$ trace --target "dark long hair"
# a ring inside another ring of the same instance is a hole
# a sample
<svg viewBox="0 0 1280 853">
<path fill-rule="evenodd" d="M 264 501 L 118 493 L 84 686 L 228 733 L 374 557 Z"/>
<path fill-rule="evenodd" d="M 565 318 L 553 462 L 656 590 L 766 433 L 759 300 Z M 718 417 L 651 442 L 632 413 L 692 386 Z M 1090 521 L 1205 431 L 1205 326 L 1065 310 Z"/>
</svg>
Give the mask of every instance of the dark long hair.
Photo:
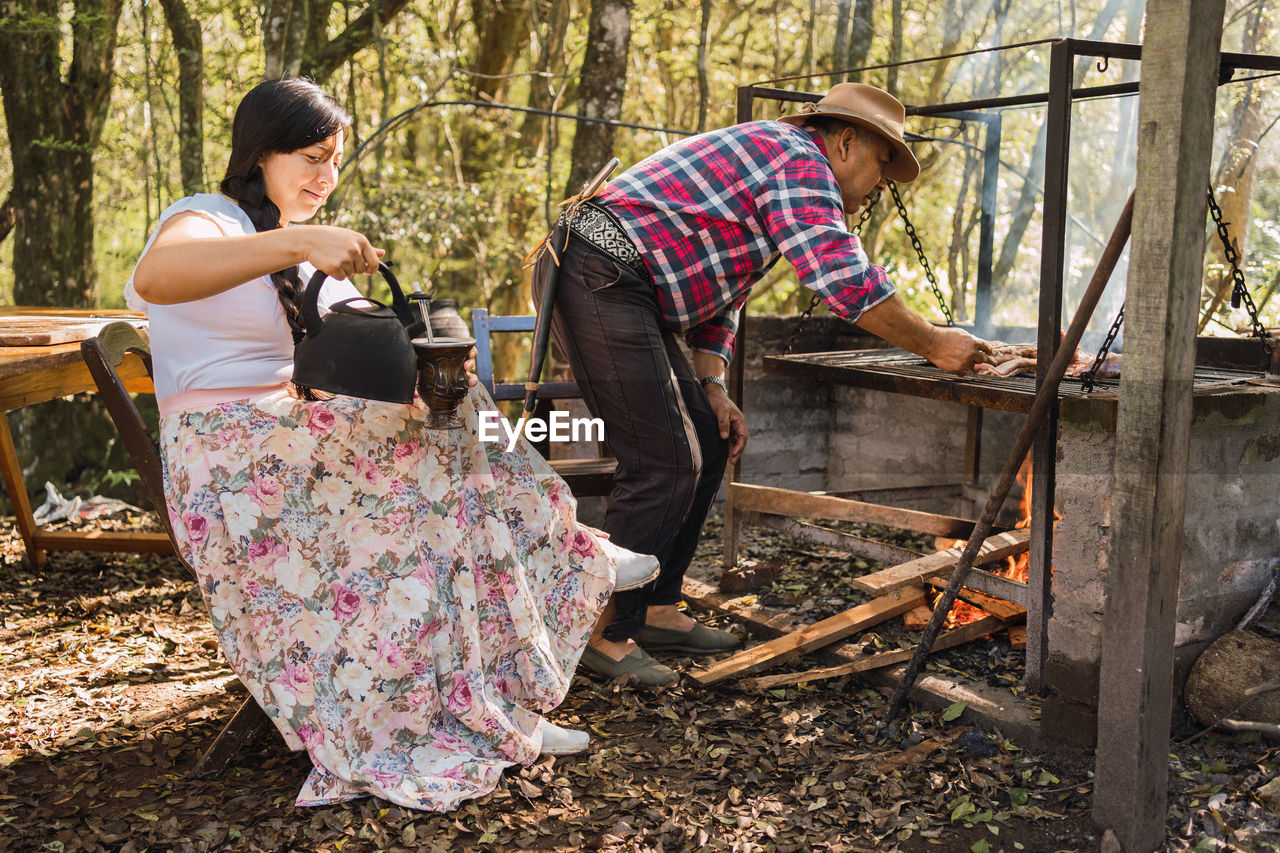
<svg viewBox="0 0 1280 853">
<path fill-rule="evenodd" d="M 265 155 L 292 152 L 318 143 L 350 127 L 351 117 L 337 101 L 307 78 L 284 78 L 261 82 L 243 97 L 235 113 L 232 129 L 232 149 L 226 173 L 219 187 L 222 193 L 235 200 L 248 216 L 258 232 L 280 228 L 280 208 L 268 197 L 260 161 Z M 296 345 L 305 332 L 298 304 L 303 288 L 297 265 L 270 274 Z"/>
</svg>

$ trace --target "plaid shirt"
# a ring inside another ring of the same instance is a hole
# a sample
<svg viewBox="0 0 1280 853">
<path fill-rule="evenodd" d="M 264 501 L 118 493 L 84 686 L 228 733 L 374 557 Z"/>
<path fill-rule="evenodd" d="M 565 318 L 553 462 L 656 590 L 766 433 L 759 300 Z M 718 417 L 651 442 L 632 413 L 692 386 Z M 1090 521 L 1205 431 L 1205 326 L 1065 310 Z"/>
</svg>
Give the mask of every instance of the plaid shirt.
<svg viewBox="0 0 1280 853">
<path fill-rule="evenodd" d="M 751 122 L 709 132 L 677 142 L 628 169 L 595 200 L 608 206 L 639 250 L 654 281 L 664 322 L 671 330 L 683 333 L 690 347 L 731 359 L 740 311 L 754 285 L 782 254 L 794 267 L 801 282 L 821 296 L 834 314 L 851 321 L 895 292 L 884 270 L 870 263 L 859 240 L 846 226 L 841 195 L 819 135 L 783 122 L 767 120 Z"/>
</svg>

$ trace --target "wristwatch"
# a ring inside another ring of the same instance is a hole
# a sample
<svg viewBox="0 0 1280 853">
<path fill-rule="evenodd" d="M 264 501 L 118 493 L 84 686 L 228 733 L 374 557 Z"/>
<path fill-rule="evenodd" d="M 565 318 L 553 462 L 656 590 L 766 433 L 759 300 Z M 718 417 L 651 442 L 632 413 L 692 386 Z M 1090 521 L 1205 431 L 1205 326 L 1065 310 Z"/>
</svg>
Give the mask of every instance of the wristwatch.
<svg viewBox="0 0 1280 853">
<path fill-rule="evenodd" d="M 728 393 L 727 385 L 723 377 L 719 375 L 712 375 L 699 378 L 698 382 L 704 389 L 708 385 L 718 385 L 724 392 Z"/>
</svg>

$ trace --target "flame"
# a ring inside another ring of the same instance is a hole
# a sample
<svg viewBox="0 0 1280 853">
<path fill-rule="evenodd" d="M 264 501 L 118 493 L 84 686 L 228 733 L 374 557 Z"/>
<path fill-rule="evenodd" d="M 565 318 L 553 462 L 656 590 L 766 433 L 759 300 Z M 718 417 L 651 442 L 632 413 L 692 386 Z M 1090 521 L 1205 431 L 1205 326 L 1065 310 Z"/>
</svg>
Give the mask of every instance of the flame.
<svg viewBox="0 0 1280 853">
<path fill-rule="evenodd" d="M 1032 466 L 1030 454 L 1024 459 L 1015 479 L 1022 487 L 1022 495 L 1019 507 L 1019 520 L 1015 525 L 1015 529 L 1028 528 L 1031 522 L 1032 492 Z M 1005 558 L 1004 569 L 992 572 L 1026 584 L 1029 577 L 1029 551 L 1014 557 Z"/>
<path fill-rule="evenodd" d="M 944 624 L 944 629 L 947 630 L 978 621 L 988 615 L 981 609 L 957 598 L 953 605 Z M 942 594 L 940 589 L 933 594 L 930 606 L 933 607 Z"/>
<path fill-rule="evenodd" d="M 1032 492 L 1032 465 L 1029 453 L 1022 463 L 1015 479 L 1023 489 L 1018 509 L 1019 519 L 1014 525 L 1015 529 L 1028 528 L 1031 522 Z M 1007 557 L 1000 565 L 990 567 L 991 572 L 1026 584 L 1029 578 L 1029 551 L 1014 557 Z M 965 602 L 956 600 L 944 626 L 949 629 L 977 621 L 986 615 L 984 611 Z M 936 537 L 934 546 L 939 550 L 963 546 L 966 541 Z M 935 606 L 941 595 L 940 591 L 933 596 L 929 606 Z M 1062 516 L 1055 510 L 1055 526 Z"/>
</svg>

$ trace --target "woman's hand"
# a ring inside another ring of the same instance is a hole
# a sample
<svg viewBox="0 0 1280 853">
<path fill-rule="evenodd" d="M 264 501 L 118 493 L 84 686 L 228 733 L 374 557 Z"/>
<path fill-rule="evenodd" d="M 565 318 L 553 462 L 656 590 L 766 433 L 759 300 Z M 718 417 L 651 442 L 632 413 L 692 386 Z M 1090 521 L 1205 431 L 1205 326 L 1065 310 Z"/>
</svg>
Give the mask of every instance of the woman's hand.
<svg viewBox="0 0 1280 853">
<path fill-rule="evenodd" d="M 383 250 L 374 248 L 361 233 L 340 227 L 303 225 L 246 235 L 226 236 L 213 220 L 194 212 L 182 212 L 171 218 L 159 231 L 151 248 L 144 255 L 134 272 L 134 287 L 141 298 L 152 304 L 176 304 L 209 297 L 306 260 L 332 277 L 345 279 L 354 274 L 375 272 Z"/>
<path fill-rule="evenodd" d="M 476 367 L 477 351 L 474 345 L 470 350 L 464 365 L 464 369 L 466 372 L 469 387 L 473 387 L 478 384 L 478 377 L 475 372 Z"/>
<path fill-rule="evenodd" d="M 380 259 L 386 250 L 374 248 L 364 235 L 354 230 L 335 226 L 313 225 L 303 225 L 290 228 L 290 232 L 296 231 L 301 241 L 301 258 L 334 279 L 346 279 L 358 274 L 375 273 Z"/>
</svg>

